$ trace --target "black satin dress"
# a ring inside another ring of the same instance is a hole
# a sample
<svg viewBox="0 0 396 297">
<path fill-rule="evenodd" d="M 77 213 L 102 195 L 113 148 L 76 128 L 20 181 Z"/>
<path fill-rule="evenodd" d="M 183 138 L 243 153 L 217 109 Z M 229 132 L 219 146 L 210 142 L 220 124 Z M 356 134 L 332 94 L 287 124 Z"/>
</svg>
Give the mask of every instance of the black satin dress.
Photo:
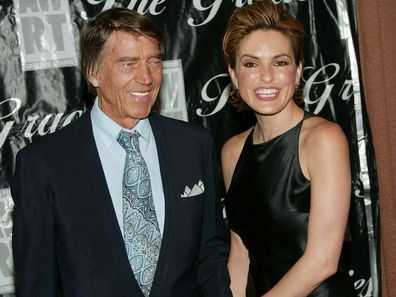
<svg viewBox="0 0 396 297">
<path fill-rule="evenodd" d="M 310 181 L 305 178 L 300 167 L 298 155 L 298 146 L 300 130 L 303 123 L 303 119 L 293 128 L 273 139 L 261 144 L 252 144 L 252 138 L 253 130 L 247 138 L 235 169 L 229 190 L 226 197 L 225 204 L 228 221 L 231 229 L 239 235 L 249 252 L 250 262 L 247 296 L 260 296 L 272 288 L 302 255 L 306 246 L 310 203 Z M 335 275 L 325 281 L 313 292 L 308 296 L 333 297 L 353 296 L 353 291 L 340 268 Z M 304 118 L 311 117 L 307 113 Z"/>
</svg>

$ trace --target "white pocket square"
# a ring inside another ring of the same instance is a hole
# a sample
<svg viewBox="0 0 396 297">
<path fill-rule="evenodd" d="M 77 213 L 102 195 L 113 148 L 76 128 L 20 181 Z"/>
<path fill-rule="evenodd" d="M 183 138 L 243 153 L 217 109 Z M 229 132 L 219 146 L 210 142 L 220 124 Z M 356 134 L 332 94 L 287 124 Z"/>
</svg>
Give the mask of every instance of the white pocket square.
<svg viewBox="0 0 396 297">
<path fill-rule="evenodd" d="M 180 196 L 183 198 L 191 197 L 196 196 L 200 194 L 204 193 L 204 185 L 202 181 L 200 179 L 197 184 L 194 185 L 191 189 L 187 186 L 185 187 L 184 194 L 183 192 Z"/>
</svg>

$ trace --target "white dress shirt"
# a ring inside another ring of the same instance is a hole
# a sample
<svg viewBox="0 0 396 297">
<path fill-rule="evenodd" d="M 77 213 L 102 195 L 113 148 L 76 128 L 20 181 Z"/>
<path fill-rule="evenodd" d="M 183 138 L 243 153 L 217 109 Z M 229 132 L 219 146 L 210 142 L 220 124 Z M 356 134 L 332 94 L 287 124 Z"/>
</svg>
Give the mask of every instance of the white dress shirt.
<svg viewBox="0 0 396 297">
<path fill-rule="evenodd" d="M 123 231 L 122 196 L 122 184 L 124 165 L 126 156 L 126 152 L 117 141 L 118 133 L 122 130 L 130 132 L 134 130 L 138 131 L 141 136 L 139 139 L 139 145 L 141 153 L 148 167 L 152 189 L 154 204 L 157 218 L 161 234 L 163 234 L 165 212 L 164 197 L 156 144 L 152 130 L 148 119 L 139 120 L 136 126 L 129 130 L 122 127 L 115 122 L 100 109 L 98 103 L 98 98 L 96 98 L 94 105 L 91 111 L 91 117 L 94 136 L 100 159 L 119 225 L 122 233 Z"/>
</svg>

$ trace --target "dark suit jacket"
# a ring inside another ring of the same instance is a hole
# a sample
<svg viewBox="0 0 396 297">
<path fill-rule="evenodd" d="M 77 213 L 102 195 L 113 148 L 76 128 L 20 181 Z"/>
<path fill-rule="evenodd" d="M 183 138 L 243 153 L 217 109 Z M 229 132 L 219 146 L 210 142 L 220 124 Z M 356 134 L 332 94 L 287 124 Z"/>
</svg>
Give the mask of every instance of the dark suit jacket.
<svg viewBox="0 0 396 297">
<path fill-rule="evenodd" d="M 15 205 L 13 235 L 13 249 L 17 280 L 17 297 L 55 297 L 59 291 L 63 297 L 143 297 L 129 264 L 121 232 L 118 224 L 92 132 L 90 112 L 54 134 L 41 138 L 18 153 L 15 174 L 12 181 L 11 190 Z M 221 193 L 219 181 L 217 161 L 213 152 L 213 142 L 209 133 L 204 129 L 152 113 L 149 118 L 157 146 L 165 199 L 165 224 L 158 265 L 150 296 L 159 297 L 231 296 L 226 265 L 229 249 L 225 239 L 220 202 Z M 180 198 L 186 186 L 191 187 L 200 180 L 204 182 L 205 192 L 196 197 Z"/>
</svg>

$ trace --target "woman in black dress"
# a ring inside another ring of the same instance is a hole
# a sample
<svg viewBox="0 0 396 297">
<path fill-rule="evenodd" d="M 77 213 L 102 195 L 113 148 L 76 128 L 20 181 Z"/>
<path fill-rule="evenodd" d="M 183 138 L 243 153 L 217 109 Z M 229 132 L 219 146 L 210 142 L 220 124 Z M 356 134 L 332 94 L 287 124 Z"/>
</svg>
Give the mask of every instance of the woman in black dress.
<svg viewBox="0 0 396 297">
<path fill-rule="evenodd" d="M 336 124 L 304 111 L 301 106 L 300 80 L 303 67 L 303 48 L 304 28 L 280 5 L 276 5 L 269 1 L 258 1 L 253 4 L 235 10 L 229 21 L 223 43 L 223 51 L 232 82 L 231 96 L 236 107 L 251 109 L 255 114 L 257 121 L 253 127 L 227 141 L 222 150 L 222 162 L 225 184 L 227 189 L 226 210 L 231 230 L 231 250 L 228 265 L 231 278 L 231 287 L 234 297 L 246 296 L 246 288 L 250 287 L 251 296 L 280 297 L 305 296 L 336 297 L 353 296 L 339 262 L 349 210 L 351 185 L 348 143 L 340 127 Z"/>
</svg>

